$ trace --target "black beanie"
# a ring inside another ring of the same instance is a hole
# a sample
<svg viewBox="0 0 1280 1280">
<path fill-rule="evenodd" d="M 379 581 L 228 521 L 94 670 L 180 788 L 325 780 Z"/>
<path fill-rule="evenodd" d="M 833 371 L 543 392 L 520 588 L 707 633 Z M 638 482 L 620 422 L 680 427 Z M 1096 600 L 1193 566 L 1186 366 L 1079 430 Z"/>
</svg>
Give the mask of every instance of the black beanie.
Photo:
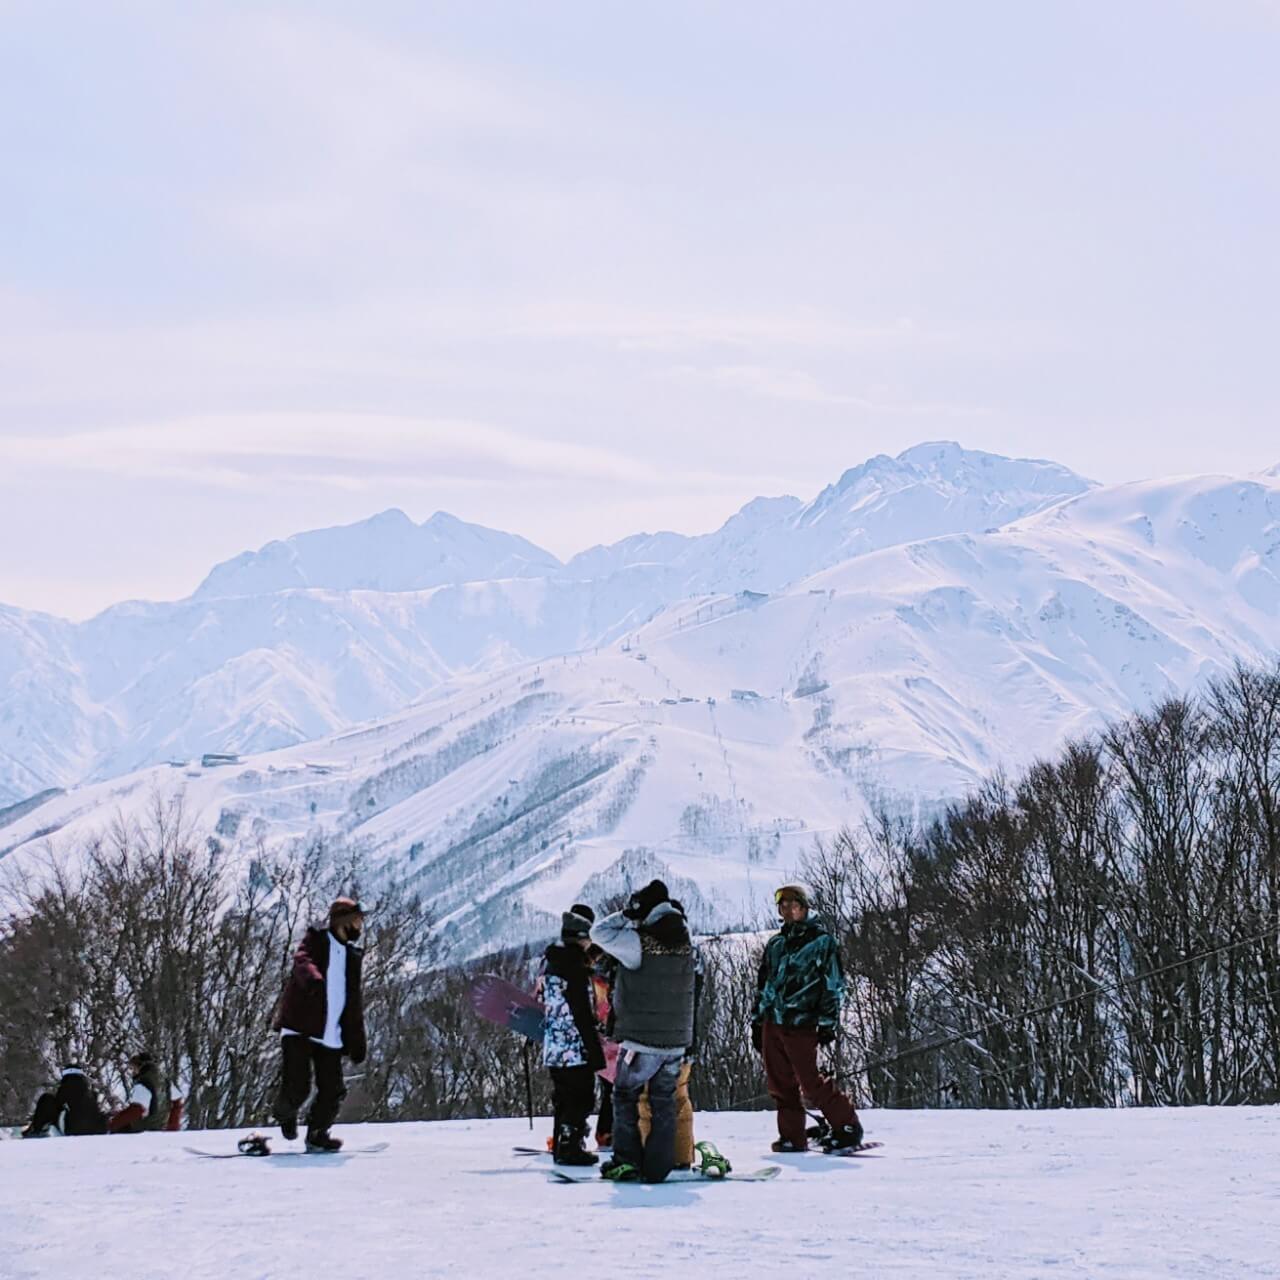
<svg viewBox="0 0 1280 1280">
<path fill-rule="evenodd" d="M 656 878 L 640 890 L 632 894 L 622 914 L 627 918 L 642 922 L 657 905 L 669 901 L 669 893 L 664 882 Z"/>
<path fill-rule="evenodd" d="M 588 905 L 580 903 L 576 903 L 570 909 L 571 912 L 584 918 L 590 923 L 594 924 L 596 917 L 594 910 Z"/>
<path fill-rule="evenodd" d="M 592 921 L 573 911 L 562 913 L 561 941 L 569 942 L 588 937 Z"/>
</svg>

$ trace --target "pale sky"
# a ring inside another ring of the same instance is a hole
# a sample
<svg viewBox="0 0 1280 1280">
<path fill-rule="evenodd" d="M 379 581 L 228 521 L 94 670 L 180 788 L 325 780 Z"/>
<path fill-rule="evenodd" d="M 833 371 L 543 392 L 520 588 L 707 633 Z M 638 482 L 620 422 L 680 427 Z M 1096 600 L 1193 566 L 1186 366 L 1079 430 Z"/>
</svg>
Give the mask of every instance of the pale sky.
<svg viewBox="0 0 1280 1280">
<path fill-rule="evenodd" d="M 1195 471 L 1251 471 L 1280 462 L 1280 0 L 1124 0 L 645 3 L 363 0 L 359 3 L 0 2 L 0 601 L 80 618 L 118 599 L 185 596 L 217 560 L 299 530 L 349 522 L 396 505 L 420 521 L 437 509 L 525 535 L 562 556 L 646 528 L 704 532 L 758 493 L 812 494 L 865 457 L 937 438 L 1007 454 L 1050 457 L 1102 481 Z"/>
</svg>

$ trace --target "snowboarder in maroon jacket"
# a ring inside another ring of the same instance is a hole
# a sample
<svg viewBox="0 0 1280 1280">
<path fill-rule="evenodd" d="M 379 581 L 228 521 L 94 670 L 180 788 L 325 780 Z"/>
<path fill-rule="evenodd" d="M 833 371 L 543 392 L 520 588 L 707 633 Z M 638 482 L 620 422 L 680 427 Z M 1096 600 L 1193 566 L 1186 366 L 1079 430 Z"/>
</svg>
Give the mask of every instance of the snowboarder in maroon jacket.
<svg viewBox="0 0 1280 1280">
<path fill-rule="evenodd" d="M 361 980 L 362 952 L 354 945 L 363 930 L 363 908 L 351 898 L 337 898 L 330 907 L 328 928 L 309 928 L 297 950 L 274 1024 L 281 1031 L 282 1077 L 274 1112 L 286 1140 L 297 1138 L 298 1111 L 310 1092 L 313 1072 L 317 1092 L 307 1117 L 306 1145 L 309 1150 L 336 1151 L 343 1145 L 328 1132 L 338 1115 L 345 1092 L 341 1061 L 344 1053 L 357 1064 L 365 1060 L 366 1046 Z"/>
</svg>

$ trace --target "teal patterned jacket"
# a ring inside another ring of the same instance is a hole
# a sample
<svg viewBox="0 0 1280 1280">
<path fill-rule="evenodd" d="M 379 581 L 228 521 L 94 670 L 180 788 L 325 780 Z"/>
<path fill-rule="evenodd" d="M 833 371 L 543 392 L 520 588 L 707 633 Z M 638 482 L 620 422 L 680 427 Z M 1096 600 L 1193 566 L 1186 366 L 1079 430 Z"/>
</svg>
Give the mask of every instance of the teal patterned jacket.
<svg viewBox="0 0 1280 1280">
<path fill-rule="evenodd" d="M 758 994 L 753 1022 L 768 1022 L 787 1027 L 836 1027 L 844 994 L 844 981 L 837 944 L 819 918 L 811 912 L 804 920 L 785 925 L 766 945 L 758 976 Z"/>
</svg>

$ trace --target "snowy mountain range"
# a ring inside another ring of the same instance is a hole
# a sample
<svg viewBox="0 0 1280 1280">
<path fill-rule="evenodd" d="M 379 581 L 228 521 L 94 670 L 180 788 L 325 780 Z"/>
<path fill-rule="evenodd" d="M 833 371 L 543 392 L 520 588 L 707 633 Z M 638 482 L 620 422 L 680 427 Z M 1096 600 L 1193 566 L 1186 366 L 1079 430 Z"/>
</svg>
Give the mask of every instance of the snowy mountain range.
<svg viewBox="0 0 1280 1280">
<path fill-rule="evenodd" d="M 150 724 L 172 716 L 166 695 L 206 718 L 200 749 L 254 749 L 235 736 L 252 726 L 296 733 L 365 699 L 386 699 L 367 723 L 218 767 L 156 765 L 0 814 L 0 858 L 16 867 L 48 837 L 65 849 L 112 819 L 182 793 L 189 818 L 231 843 L 284 842 L 323 827 L 430 887 L 463 955 L 547 933 L 564 901 L 601 899 L 630 879 L 662 873 L 705 927 L 750 921 L 763 894 L 814 840 L 881 803 L 910 808 L 955 795 L 999 766 L 1017 768 L 1075 735 L 1242 660 L 1272 662 L 1280 645 L 1280 477 L 1194 477 L 1097 488 L 1050 464 L 1018 463 L 932 445 L 855 469 L 811 503 L 754 503 L 717 533 L 720 564 L 702 540 L 666 535 L 584 553 L 595 578 L 570 565 L 540 576 L 395 593 L 313 586 L 155 606 L 122 606 L 121 627 L 141 609 L 160 652 L 128 688 L 149 690 Z M 21 617 L 45 676 L 76 656 L 52 619 Z M 57 709 L 90 752 L 102 723 L 72 700 Z M 215 666 L 217 644 L 243 627 L 260 647 Z M 717 572 L 733 580 L 698 593 L 690 586 Z M 207 672 L 181 684 L 182 662 Z"/>
<path fill-rule="evenodd" d="M 699 537 L 643 534 L 562 562 L 520 537 L 471 525 L 440 512 L 420 525 L 392 510 L 350 527 L 303 533 L 216 566 L 190 598 L 176 603 L 122 603 L 81 624 L 0 606 L 0 806 L 37 792 L 210 751 L 254 752 L 301 742 L 394 712 L 456 676 L 603 645 L 670 603 L 702 592 L 771 591 L 853 556 L 910 539 L 996 526 L 1086 489 L 1087 481 L 1052 463 L 1008 460 L 943 444 L 918 446 L 893 459 L 879 456 L 853 469 L 807 505 L 794 498 L 756 499 L 714 533 Z"/>
</svg>

